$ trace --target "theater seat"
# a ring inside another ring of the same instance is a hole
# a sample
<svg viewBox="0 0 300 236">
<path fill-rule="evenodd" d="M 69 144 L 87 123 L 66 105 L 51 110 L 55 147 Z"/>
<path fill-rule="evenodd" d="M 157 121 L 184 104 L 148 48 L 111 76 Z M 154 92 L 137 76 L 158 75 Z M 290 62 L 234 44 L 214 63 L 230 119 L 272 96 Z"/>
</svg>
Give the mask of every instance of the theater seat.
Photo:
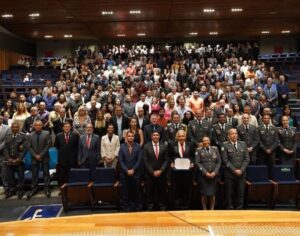
<svg viewBox="0 0 300 236">
<path fill-rule="evenodd" d="M 263 165 L 249 165 L 246 171 L 247 175 L 246 183 L 245 206 L 246 209 L 250 203 L 255 202 L 265 202 L 269 207 L 273 208 L 275 199 L 275 195 L 276 191 L 275 188 L 278 186 L 268 178 L 268 170 L 267 166 Z"/>
<path fill-rule="evenodd" d="M 89 193 L 92 209 L 94 209 L 97 207 L 108 207 L 115 206 L 118 210 L 119 208 L 119 183 L 116 179 L 116 173 L 114 168 L 96 168 L 95 177 L 94 181 L 88 185 Z"/>
<path fill-rule="evenodd" d="M 273 182 L 277 185 L 276 189 L 277 193 L 276 195 L 275 204 L 280 203 L 286 203 L 290 201 L 291 201 L 295 202 L 297 207 L 299 208 L 300 181 L 295 179 L 295 171 L 293 166 L 281 165 L 275 165 L 273 168 L 273 175 L 274 173 Z"/>
<path fill-rule="evenodd" d="M 90 177 L 90 170 L 88 169 L 71 169 L 69 175 L 68 183 L 63 184 L 61 187 L 62 198 L 63 208 L 65 212 L 69 210 L 71 207 L 74 208 L 80 208 L 90 206 L 90 199 L 88 190 L 88 186 Z"/>
</svg>

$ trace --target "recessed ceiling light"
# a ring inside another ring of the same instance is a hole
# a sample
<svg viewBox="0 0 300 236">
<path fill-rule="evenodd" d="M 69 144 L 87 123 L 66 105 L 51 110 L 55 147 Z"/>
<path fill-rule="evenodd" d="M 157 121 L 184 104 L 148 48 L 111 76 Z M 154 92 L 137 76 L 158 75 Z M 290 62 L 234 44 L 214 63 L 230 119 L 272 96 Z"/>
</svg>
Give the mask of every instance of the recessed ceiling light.
<svg viewBox="0 0 300 236">
<path fill-rule="evenodd" d="M 39 17 L 41 15 L 38 13 L 32 13 L 27 16 L 31 17 Z"/>
<path fill-rule="evenodd" d="M 137 33 L 137 36 L 146 36 L 146 34 L 144 33 Z"/>
<path fill-rule="evenodd" d="M 269 13 L 270 15 L 274 15 L 278 13 L 275 11 L 270 11 Z"/>
<path fill-rule="evenodd" d="M 112 11 L 102 11 L 101 14 L 104 15 L 112 15 L 115 13 Z"/>
<path fill-rule="evenodd" d="M 233 8 L 232 7 L 231 12 L 242 12 L 244 10 L 241 8 Z"/>
<path fill-rule="evenodd" d="M 72 16 L 65 16 L 65 19 L 72 19 L 74 17 Z"/>
<path fill-rule="evenodd" d="M 127 35 L 123 34 L 117 34 L 117 37 L 125 37 Z"/>
<path fill-rule="evenodd" d="M 12 18 L 14 16 L 11 14 L 2 14 L 1 17 L 4 18 Z"/>
<path fill-rule="evenodd" d="M 73 37 L 72 34 L 66 34 L 65 33 L 64 38 L 72 38 Z"/>
<path fill-rule="evenodd" d="M 53 38 L 53 35 L 45 35 L 44 37 L 48 39 L 51 38 Z"/>
<path fill-rule="evenodd" d="M 190 32 L 189 35 L 194 35 L 192 36 L 197 35 L 199 34 L 196 32 Z"/>
<path fill-rule="evenodd" d="M 141 10 L 130 10 L 129 13 L 132 14 L 141 14 Z"/>
<path fill-rule="evenodd" d="M 283 34 L 288 34 L 292 31 L 288 30 L 284 30 L 280 32 Z"/>
<path fill-rule="evenodd" d="M 206 13 L 211 13 L 215 12 L 215 9 L 211 8 L 210 8 L 203 9 L 203 12 Z"/>
<path fill-rule="evenodd" d="M 209 32 L 210 35 L 218 35 L 218 32 Z"/>
<path fill-rule="evenodd" d="M 270 34 L 270 31 L 261 31 L 262 34 Z"/>
</svg>

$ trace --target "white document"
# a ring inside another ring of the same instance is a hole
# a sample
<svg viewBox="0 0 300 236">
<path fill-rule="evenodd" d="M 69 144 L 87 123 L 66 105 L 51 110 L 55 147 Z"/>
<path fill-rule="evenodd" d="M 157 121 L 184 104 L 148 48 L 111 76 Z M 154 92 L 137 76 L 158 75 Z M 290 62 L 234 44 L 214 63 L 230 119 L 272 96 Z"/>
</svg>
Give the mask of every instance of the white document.
<svg viewBox="0 0 300 236">
<path fill-rule="evenodd" d="M 182 170 L 188 170 L 190 167 L 190 160 L 186 158 L 176 158 L 175 161 L 175 169 Z"/>
</svg>

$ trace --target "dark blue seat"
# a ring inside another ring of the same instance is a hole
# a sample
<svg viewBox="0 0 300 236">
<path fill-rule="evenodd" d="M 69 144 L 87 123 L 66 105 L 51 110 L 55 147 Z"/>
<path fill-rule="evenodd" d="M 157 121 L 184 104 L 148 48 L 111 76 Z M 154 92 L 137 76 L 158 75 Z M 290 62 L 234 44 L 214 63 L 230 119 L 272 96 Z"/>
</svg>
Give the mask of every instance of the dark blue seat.
<svg viewBox="0 0 300 236">
<path fill-rule="evenodd" d="M 267 166 L 263 165 L 249 165 L 246 171 L 247 178 L 246 185 L 246 190 L 245 207 L 247 207 L 250 203 L 255 202 L 264 202 L 272 208 L 273 208 L 274 203 L 275 199 L 275 186 L 276 186 L 273 182 L 269 180 L 268 174 L 268 170 Z"/>
<path fill-rule="evenodd" d="M 299 208 L 300 207 L 299 203 L 300 191 L 300 181 L 296 179 L 294 166 L 288 165 L 275 165 L 273 168 L 273 180 L 274 182 L 277 186 L 277 195 L 275 203 L 284 203 L 288 202 L 293 201 L 295 202 L 297 207 Z"/>
</svg>

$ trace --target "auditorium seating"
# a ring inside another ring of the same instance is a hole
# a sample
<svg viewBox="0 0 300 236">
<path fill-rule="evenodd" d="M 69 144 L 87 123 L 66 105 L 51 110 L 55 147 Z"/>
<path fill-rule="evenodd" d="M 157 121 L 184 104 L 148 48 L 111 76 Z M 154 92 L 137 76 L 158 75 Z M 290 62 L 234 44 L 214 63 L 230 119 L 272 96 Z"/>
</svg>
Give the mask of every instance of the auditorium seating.
<svg viewBox="0 0 300 236">
<path fill-rule="evenodd" d="M 88 185 L 90 181 L 90 170 L 88 169 L 71 169 L 69 175 L 68 183 L 65 183 L 65 184 L 61 186 L 61 190 L 62 198 L 63 208 L 65 212 L 71 209 L 72 208 L 80 208 L 90 206 L 90 198 L 88 189 Z"/>
<path fill-rule="evenodd" d="M 266 203 L 269 207 L 273 208 L 276 195 L 276 189 L 274 189 L 278 186 L 273 182 L 269 180 L 267 166 L 263 165 L 255 165 L 251 166 L 248 166 L 247 171 L 246 189 L 245 200 L 245 208 L 246 208 L 252 203 L 262 202 Z"/>
</svg>

